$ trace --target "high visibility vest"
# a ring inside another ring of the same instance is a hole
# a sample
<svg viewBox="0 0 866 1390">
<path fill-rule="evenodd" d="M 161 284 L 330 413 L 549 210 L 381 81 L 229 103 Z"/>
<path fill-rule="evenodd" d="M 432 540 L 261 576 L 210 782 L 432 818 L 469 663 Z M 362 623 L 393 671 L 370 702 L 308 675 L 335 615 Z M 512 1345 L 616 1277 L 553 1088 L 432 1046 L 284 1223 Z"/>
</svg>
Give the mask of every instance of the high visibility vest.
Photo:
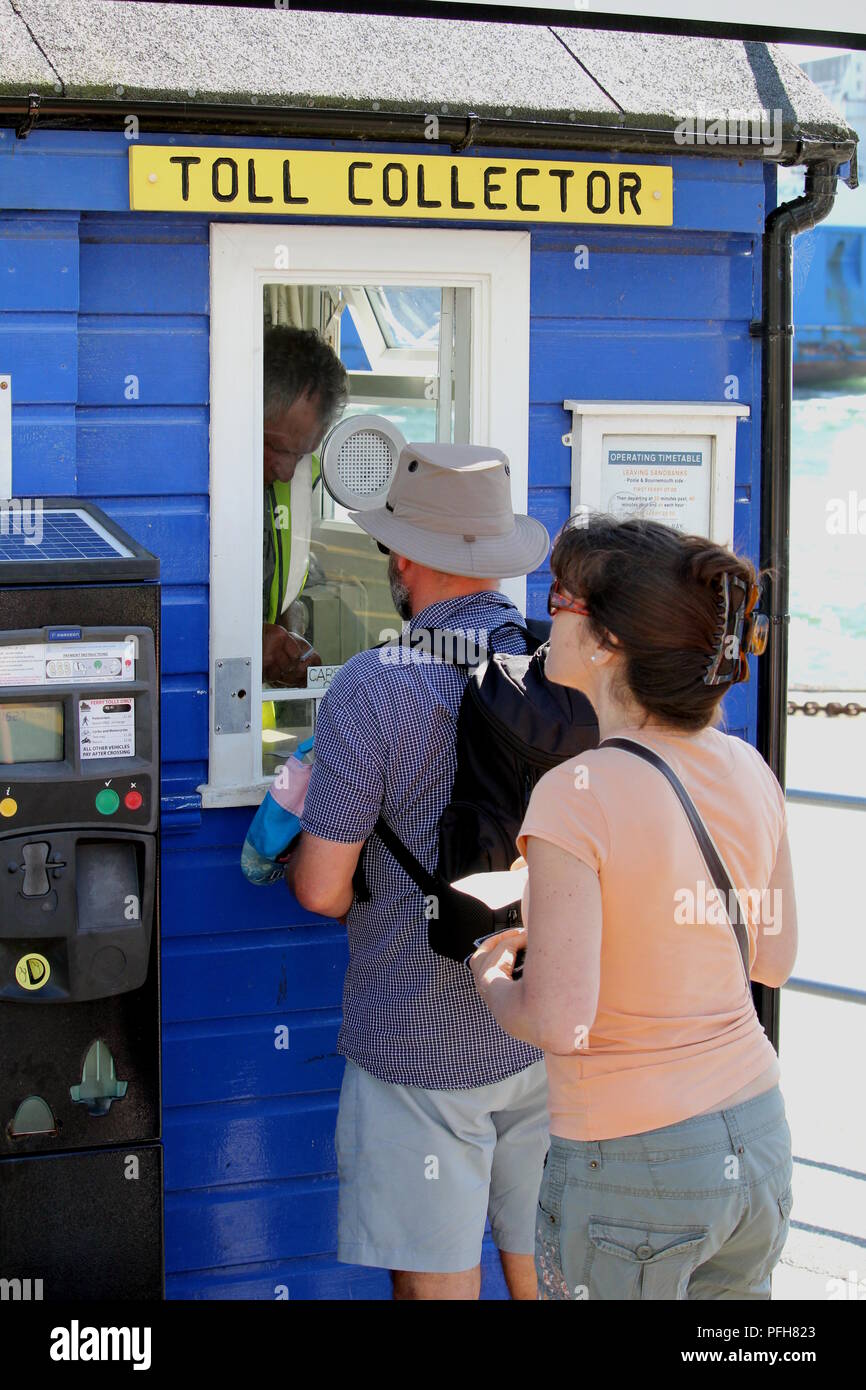
<svg viewBox="0 0 866 1390">
<path fill-rule="evenodd" d="M 303 589 L 309 570 L 309 551 L 312 515 L 312 488 L 320 476 L 320 460 L 315 454 L 300 461 L 290 482 L 274 481 L 265 491 L 265 500 L 274 548 L 275 564 L 268 599 L 267 622 L 275 623 L 288 605 Z M 275 702 L 264 701 L 262 711 L 262 728 L 276 728 Z"/>
<path fill-rule="evenodd" d="M 291 482 L 274 481 L 266 490 L 265 498 L 275 555 L 275 565 L 268 600 L 267 622 L 275 623 L 288 605 L 303 589 L 309 570 L 309 552 L 312 512 L 312 488 L 320 476 L 320 464 L 317 455 L 300 460 Z"/>
</svg>

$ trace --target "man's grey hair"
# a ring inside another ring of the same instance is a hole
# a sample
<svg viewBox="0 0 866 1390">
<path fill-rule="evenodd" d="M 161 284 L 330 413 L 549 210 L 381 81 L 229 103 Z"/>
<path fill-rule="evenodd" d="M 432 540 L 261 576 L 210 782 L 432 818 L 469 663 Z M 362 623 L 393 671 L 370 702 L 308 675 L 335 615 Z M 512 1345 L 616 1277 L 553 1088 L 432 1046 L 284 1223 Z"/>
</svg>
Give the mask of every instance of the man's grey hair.
<svg viewBox="0 0 866 1390">
<path fill-rule="evenodd" d="M 319 398 L 322 424 L 326 429 L 335 421 L 347 404 L 349 396 L 348 374 L 337 356 L 314 329 L 300 329 L 283 325 L 265 329 L 263 341 L 264 419 L 284 412 L 303 396 Z"/>
</svg>

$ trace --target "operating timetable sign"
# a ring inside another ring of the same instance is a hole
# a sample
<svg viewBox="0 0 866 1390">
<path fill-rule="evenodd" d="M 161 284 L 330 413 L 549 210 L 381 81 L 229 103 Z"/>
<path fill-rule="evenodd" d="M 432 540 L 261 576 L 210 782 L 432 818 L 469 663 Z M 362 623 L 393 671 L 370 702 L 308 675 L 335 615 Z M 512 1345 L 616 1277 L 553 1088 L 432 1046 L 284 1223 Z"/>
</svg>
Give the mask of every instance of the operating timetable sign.
<svg viewBox="0 0 866 1390">
<path fill-rule="evenodd" d="M 137 211 L 179 211 L 279 216 L 430 219 L 464 221 L 671 226 L 673 222 L 673 178 L 670 166 L 519 158 L 456 157 L 365 152 L 136 145 L 130 149 L 130 208 Z"/>
</svg>

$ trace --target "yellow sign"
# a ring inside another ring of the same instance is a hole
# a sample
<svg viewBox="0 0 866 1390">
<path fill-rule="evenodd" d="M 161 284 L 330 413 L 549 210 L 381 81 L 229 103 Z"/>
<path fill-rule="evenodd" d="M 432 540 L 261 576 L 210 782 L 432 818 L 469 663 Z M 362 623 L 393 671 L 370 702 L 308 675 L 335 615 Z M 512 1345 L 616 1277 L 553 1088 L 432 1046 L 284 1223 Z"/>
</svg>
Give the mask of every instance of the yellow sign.
<svg viewBox="0 0 866 1390">
<path fill-rule="evenodd" d="M 43 955 L 32 952 L 18 959 L 15 969 L 15 977 L 18 984 L 25 990 L 34 991 L 41 989 L 48 981 L 51 972 L 49 962 Z"/>
<path fill-rule="evenodd" d="M 139 211 L 177 211 L 313 217 L 402 218 L 462 221 L 672 226 L 673 219 L 672 168 L 656 165 L 538 160 L 528 157 L 504 159 L 329 151 L 160 146 L 133 146 L 130 150 L 130 208 Z"/>
</svg>

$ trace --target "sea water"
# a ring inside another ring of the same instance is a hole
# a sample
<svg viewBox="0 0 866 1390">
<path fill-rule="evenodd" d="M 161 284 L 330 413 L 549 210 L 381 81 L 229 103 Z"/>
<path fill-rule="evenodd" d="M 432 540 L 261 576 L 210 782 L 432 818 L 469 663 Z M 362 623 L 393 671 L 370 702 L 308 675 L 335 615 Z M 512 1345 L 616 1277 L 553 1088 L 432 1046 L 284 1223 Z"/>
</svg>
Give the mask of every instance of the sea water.
<svg viewBox="0 0 866 1390">
<path fill-rule="evenodd" d="M 791 459 L 789 686 L 812 685 L 866 692 L 866 379 L 823 388 L 795 388 L 793 405 Z"/>
</svg>

